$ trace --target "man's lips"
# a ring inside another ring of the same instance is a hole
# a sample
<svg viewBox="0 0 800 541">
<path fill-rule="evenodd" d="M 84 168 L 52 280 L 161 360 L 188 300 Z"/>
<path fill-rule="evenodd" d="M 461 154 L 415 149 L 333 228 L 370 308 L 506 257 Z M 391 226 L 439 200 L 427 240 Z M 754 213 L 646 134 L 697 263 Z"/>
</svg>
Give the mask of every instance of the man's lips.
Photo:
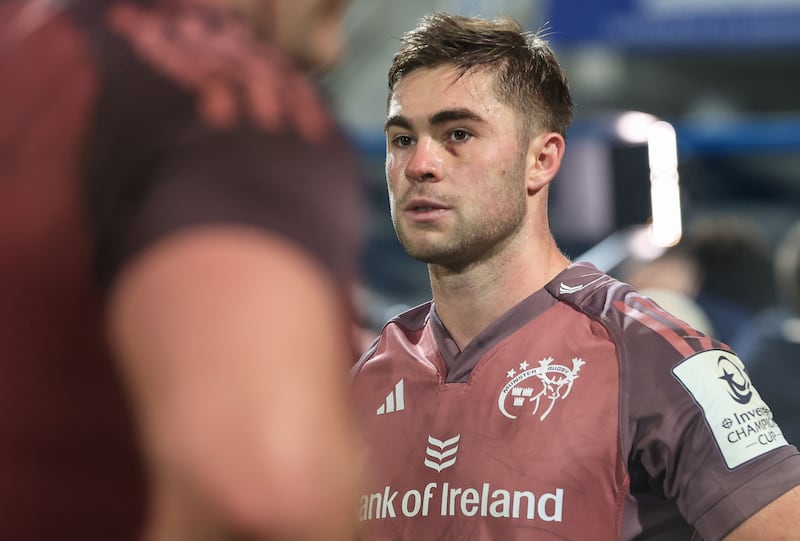
<svg viewBox="0 0 800 541">
<path fill-rule="evenodd" d="M 436 221 L 448 212 L 449 207 L 435 200 L 424 198 L 414 198 L 407 203 L 404 208 L 405 215 L 413 222 L 418 223 L 431 223 Z"/>
<path fill-rule="evenodd" d="M 448 206 L 431 199 L 423 198 L 414 198 L 407 203 L 404 208 L 405 212 L 418 213 L 422 213 L 435 211 L 448 210 Z"/>
</svg>

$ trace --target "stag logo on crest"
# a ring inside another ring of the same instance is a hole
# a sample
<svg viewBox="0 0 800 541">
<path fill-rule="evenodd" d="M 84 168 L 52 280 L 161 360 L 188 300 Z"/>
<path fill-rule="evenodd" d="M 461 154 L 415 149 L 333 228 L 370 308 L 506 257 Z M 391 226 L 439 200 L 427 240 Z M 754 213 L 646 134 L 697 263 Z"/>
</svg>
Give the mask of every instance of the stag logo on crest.
<svg viewBox="0 0 800 541">
<path fill-rule="evenodd" d="M 528 362 L 524 361 L 519 364 L 519 373 L 515 367 L 506 372 L 509 380 L 500 393 L 498 399 L 498 406 L 502 414 L 511 419 L 516 419 L 517 415 L 508 411 L 510 406 L 512 412 L 533 403 L 531 415 L 539 415 L 540 421 L 545 419 L 550 413 L 559 399 L 566 399 L 570 392 L 581 368 L 586 362 L 579 358 L 572 358 L 572 368 L 555 363 L 551 356 L 538 361 L 538 366 L 530 368 Z"/>
</svg>

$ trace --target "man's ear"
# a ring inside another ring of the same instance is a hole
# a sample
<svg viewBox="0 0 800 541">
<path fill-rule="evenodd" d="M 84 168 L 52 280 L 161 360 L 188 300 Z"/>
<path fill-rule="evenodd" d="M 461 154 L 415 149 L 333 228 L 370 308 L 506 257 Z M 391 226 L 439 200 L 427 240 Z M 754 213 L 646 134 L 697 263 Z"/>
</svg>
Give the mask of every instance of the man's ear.
<svg viewBox="0 0 800 541">
<path fill-rule="evenodd" d="M 548 132 L 535 137 L 530 141 L 527 156 L 526 182 L 529 193 L 534 193 L 548 184 L 554 178 L 560 167 L 565 148 L 565 140 L 560 134 L 553 132 Z"/>
</svg>

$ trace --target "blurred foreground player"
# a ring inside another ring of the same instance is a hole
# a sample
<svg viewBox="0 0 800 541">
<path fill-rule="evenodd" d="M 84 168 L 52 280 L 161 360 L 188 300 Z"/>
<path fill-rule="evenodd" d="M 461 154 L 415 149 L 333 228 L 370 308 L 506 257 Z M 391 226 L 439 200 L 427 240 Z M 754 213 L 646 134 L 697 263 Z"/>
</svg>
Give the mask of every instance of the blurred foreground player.
<svg viewBox="0 0 800 541">
<path fill-rule="evenodd" d="M 536 540 L 605 541 L 634 540 L 689 541 L 695 529 L 706 541 L 799 539 L 800 520 L 800 455 L 782 436 L 735 354 L 725 345 L 686 325 L 641 295 L 587 263 L 570 263 L 557 247 L 548 226 L 547 191 L 561 163 L 573 107 L 565 75 L 547 43 L 506 19 L 494 21 L 434 14 L 405 36 L 389 72 L 386 169 L 393 225 L 408 254 L 428 263 L 433 300 L 393 318 L 356 368 L 355 387 L 376 463 L 358 510 L 369 540 Z"/>
<path fill-rule="evenodd" d="M 355 475 L 345 380 L 351 358 L 349 289 L 355 274 L 360 206 L 353 156 L 303 71 L 330 66 L 341 50 L 340 20 L 345 2 L 333 0 L 64 1 L 8 0 L 0 6 L 0 288 L 0 540 L 84 540 L 351 539 Z"/>
</svg>

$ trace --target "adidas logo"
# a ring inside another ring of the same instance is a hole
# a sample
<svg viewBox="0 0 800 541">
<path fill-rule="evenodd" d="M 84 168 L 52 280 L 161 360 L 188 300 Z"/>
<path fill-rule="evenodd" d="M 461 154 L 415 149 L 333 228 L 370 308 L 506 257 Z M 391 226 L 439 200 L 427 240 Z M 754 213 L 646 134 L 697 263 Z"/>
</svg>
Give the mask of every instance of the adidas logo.
<svg viewBox="0 0 800 541">
<path fill-rule="evenodd" d="M 455 464 L 457 456 L 455 456 L 458 450 L 458 443 L 460 439 L 460 434 L 449 439 L 442 441 L 429 435 L 428 440 L 428 446 L 426 449 L 426 456 L 424 465 L 439 472 Z"/>
<path fill-rule="evenodd" d="M 379 415 L 405 410 L 404 399 L 404 381 L 402 378 L 395 386 L 395 387 L 387 396 L 383 404 L 377 408 L 376 414 Z"/>
</svg>

